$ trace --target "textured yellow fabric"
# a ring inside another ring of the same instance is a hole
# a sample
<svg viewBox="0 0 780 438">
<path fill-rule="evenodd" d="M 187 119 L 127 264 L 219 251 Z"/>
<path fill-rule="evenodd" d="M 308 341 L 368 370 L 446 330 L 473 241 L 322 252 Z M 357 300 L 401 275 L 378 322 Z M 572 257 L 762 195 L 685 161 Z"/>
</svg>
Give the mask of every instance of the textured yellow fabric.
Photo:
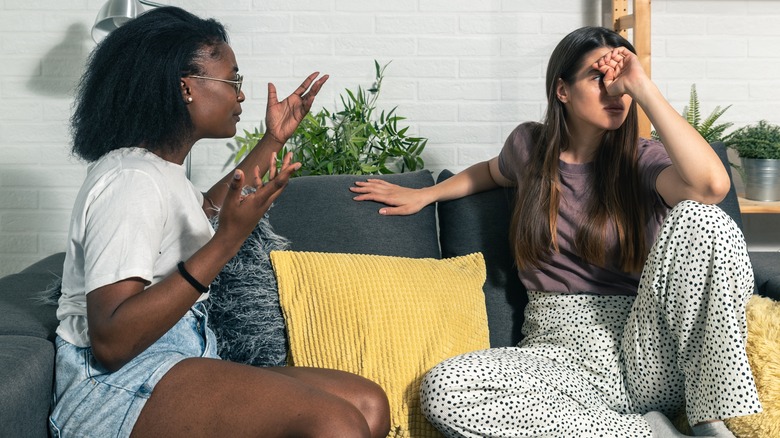
<svg viewBox="0 0 780 438">
<path fill-rule="evenodd" d="M 278 283 L 280 302 L 287 326 L 290 349 L 288 361 L 291 365 L 333 368 L 352 372 L 373 380 L 385 389 L 391 406 L 391 437 L 436 437 L 440 436 L 421 414 L 419 403 L 419 385 L 424 374 L 442 360 L 466 352 L 489 347 L 487 319 L 482 287 L 486 277 L 484 257 L 479 253 L 448 259 L 415 259 L 385 256 L 281 251 L 273 251 L 271 257 Z"/>
<path fill-rule="evenodd" d="M 763 409 L 761 413 L 747 416 L 732 418 L 725 421 L 730 430 L 739 438 L 749 438 L 780 437 L 780 303 L 769 298 L 754 295 L 747 304 L 747 322 L 748 332 L 746 349 Z"/>
</svg>

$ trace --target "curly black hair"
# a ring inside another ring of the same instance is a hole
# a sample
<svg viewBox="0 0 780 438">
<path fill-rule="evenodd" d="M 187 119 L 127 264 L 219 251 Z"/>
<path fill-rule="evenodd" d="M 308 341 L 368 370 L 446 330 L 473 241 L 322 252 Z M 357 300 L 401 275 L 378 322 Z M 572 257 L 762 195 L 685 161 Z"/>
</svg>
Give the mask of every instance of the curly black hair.
<svg viewBox="0 0 780 438">
<path fill-rule="evenodd" d="M 161 7 L 144 13 L 111 33 L 90 54 L 85 72 L 78 86 L 71 126 L 74 154 L 90 162 L 95 161 L 111 150 L 134 146 L 141 146 L 153 151 L 173 152 L 182 146 L 192 131 L 192 122 L 182 96 L 180 85 L 181 77 L 193 74 L 202 74 L 200 63 L 206 58 L 220 59 L 223 45 L 229 41 L 224 26 L 213 19 L 203 19 L 177 7 Z"/>
</svg>

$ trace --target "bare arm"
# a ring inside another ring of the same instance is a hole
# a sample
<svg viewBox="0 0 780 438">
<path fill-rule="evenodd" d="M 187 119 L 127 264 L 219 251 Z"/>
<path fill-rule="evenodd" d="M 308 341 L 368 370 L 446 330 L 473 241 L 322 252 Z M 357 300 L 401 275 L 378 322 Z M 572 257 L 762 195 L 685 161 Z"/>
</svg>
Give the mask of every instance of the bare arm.
<svg viewBox="0 0 780 438">
<path fill-rule="evenodd" d="M 158 283 L 149 287 L 141 279 L 131 278 L 101 287 L 87 294 L 87 309 L 90 341 L 96 358 L 111 372 L 120 368 L 166 333 L 187 311 L 201 295 L 176 271 Z M 251 184 L 258 188 L 255 193 L 245 196 L 240 195 L 245 182 L 244 175 L 240 170 L 234 173 L 220 212 L 220 227 L 210 241 L 184 262 L 187 270 L 202 285 L 210 284 L 223 267 L 237 252 L 243 242 L 272 203 L 282 191 L 292 173 L 301 166 L 297 163 L 291 165 L 289 153 L 279 175 L 271 168 L 271 181 L 263 186 L 260 179 L 259 169 L 255 169 Z"/>
<path fill-rule="evenodd" d="M 268 97 L 266 113 L 266 123 L 267 131 L 258 143 L 236 168 L 241 170 L 246 174 L 250 174 L 254 168 L 258 168 L 262 176 L 269 170 L 269 164 L 276 161 L 270 161 L 268 157 L 275 157 L 309 111 L 317 94 L 329 77 L 325 75 L 315 81 L 319 73 L 315 72 L 308 76 L 303 82 L 292 94 L 282 101 L 278 101 L 276 88 L 272 83 L 268 83 Z M 233 173 L 231 171 L 204 194 L 204 210 L 209 217 L 215 215 L 214 207 L 221 208 L 221 200 L 225 198 Z"/>
<path fill-rule="evenodd" d="M 498 168 L 498 158 L 496 157 L 488 161 L 477 163 L 439 184 L 421 189 L 410 189 L 376 179 L 369 179 L 365 181 L 358 181 L 350 190 L 359 194 L 353 198 L 357 201 L 369 200 L 383 203 L 389 206 L 380 208 L 379 213 L 385 215 L 407 215 L 416 213 L 431 203 L 455 199 L 501 186 L 509 186 L 513 183 L 501 175 Z"/>
<path fill-rule="evenodd" d="M 673 165 L 661 172 L 656 183 L 656 188 L 667 204 L 673 206 L 683 200 L 689 199 L 708 204 L 720 202 L 728 192 L 730 185 L 728 175 L 722 163 L 712 148 L 691 125 L 676 112 L 662 95 L 654 83 L 648 78 L 634 54 L 624 48 L 616 48 L 600 59 L 594 66 L 604 74 L 604 83 L 609 94 L 613 95 L 625 93 L 629 94 L 645 112 L 658 133 L 672 161 Z"/>
</svg>

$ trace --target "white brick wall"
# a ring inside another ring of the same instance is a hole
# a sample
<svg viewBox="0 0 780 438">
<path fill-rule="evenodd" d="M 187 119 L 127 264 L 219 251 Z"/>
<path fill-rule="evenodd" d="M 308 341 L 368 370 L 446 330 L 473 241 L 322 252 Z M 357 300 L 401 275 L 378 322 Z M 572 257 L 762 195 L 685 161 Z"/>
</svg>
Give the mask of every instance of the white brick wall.
<svg viewBox="0 0 780 438">
<path fill-rule="evenodd" d="M 239 129 L 251 129 L 263 116 L 267 81 L 274 81 L 282 95 L 290 92 L 310 71 L 318 70 L 332 75 L 314 107 L 333 107 L 344 87 L 369 86 L 373 78 L 373 60 L 389 63 L 380 104 L 387 109 L 396 106 L 415 132 L 430 138 L 425 157 L 428 168 L 458 170 L 497 153 L 510 130 L 521 120 L 539 120 L 544 109 L 543 74 L 549 52 L 563 35 L 578 26 L 601 23 L 601 1 L 495 0 L 233 0 L 172 0 L 170 4 L 184 6 L 201 16 L 213 16 L 228 26 L 242 72 L 246 75 L 247 100 Z M 88 53 L 94 47 L 89 31 L 103 0 L 0 0 L 0 275 L 15 272 L 42 257 L 63 250 L 71 205 L 85 172 L 85 165 L 69 155 L 68 121 L 73 89 Z M 780 124 L 780 1 L 653 0 L 653 77 L 675 107 L 681 109 L 687 102 L 690 85 L 696 82 L 705 114 L 717 105 L 734 104 L 723 118 L 741 125 L 763 119 Z M 193 179 L 197 185 L 206 188 L 220 173 L 229 153 L 225 139 L 199 143 L 193 155 Z M 748 240 L 755 249 L 780 238 L 763 231 L 778 223 L 776 216 L 748 220 Z"/>
</svg>

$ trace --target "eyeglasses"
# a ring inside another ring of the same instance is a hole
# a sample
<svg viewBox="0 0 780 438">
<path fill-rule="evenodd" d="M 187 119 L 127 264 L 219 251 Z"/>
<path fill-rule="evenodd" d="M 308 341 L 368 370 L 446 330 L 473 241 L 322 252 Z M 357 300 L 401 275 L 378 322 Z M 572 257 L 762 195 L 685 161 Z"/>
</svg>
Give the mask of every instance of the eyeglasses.
<svg viewBox="0 0 780 438">
<path fill-rule="evenodd" d="M 210 80 L 228 83 L 232 84 L 235 89 L 237 97 L 240 94 L 243 81 L 243 75 L 236 75 L 237 80 L 229 80 L 209 77 L 194 75 L 189 75 L 189 77 L 201 79 Z"/>
</svg>

